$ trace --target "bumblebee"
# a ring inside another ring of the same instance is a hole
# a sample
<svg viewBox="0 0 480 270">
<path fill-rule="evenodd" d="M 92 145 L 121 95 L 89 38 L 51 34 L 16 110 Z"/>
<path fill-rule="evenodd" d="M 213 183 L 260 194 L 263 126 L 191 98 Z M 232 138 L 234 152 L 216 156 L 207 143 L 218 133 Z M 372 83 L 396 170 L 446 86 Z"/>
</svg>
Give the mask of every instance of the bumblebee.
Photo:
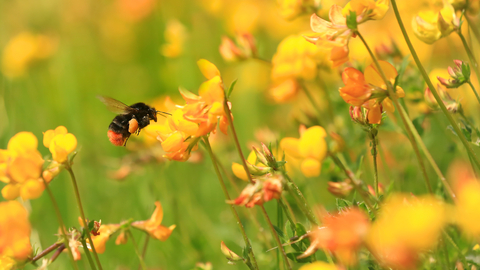
<svg viewBox="0 0 480 270">
<path fill-rule="evenodd" d="M 144 103 L 140 102 L 129 106 L 119 101 L 109 97 L 101 96 L 97 96 L 107 107 L 111 111 L 118 114 L 112 121 L 109 126 L 108 137 L 111 143 L 117 146 L 125 146 L 131 134 L 139 134 L 142 129 L 149 125 L 151 120 L 157 123 L 157 113 L 163 116 L 170 115 L 168 112 L 158 111 L 154 108 L 149 106 Z"/>
</svg>

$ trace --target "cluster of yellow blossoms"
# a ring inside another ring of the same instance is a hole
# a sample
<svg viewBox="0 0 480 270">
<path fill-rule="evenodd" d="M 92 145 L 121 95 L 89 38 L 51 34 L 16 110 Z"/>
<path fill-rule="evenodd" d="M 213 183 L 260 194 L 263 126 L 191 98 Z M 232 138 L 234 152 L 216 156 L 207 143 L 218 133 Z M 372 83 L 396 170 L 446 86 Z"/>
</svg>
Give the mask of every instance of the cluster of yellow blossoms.
<svg viewBox="0 0 480 270">
<path fill-rule="evenodd" d="M 50 150 L 53 160 L 46 170 L 42 172 L 44 161 L 37 149 L 38 145 L 38 140 L 31 132 L 21 132 L 12 137 L 9 142 L 6 149 L 0 149 L 0 181 L 8 183 L 2 190 L 2 196 L 8 200 L 12 200 L 20 196 L 23 200 L 39 198 L 45 188 L 42 177 L 48 182 L 59 173 L 60 168 L 60 164 L 67 162 L 68 155 L 75 150 L 77 143 L 75 136 L 67 131 L 66 127 L 60 126 L 53 130 L 45 132 L 43 143 Z"/>
</svg>

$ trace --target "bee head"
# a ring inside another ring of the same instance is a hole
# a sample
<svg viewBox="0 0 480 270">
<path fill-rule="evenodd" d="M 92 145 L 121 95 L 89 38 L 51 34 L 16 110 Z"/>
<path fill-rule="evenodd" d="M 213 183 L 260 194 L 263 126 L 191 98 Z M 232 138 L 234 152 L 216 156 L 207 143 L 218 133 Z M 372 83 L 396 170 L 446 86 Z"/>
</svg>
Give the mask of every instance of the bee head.
<svg viewBox="0 0 480 270">
<path fill-rule="evenodd" d="M 156 112 L 155 108 L 150 108 L 149 111 L 149 118 L 152 120 L 154 120 L 154 122 L 157 122 L 157 110 Z"/>
</svg>

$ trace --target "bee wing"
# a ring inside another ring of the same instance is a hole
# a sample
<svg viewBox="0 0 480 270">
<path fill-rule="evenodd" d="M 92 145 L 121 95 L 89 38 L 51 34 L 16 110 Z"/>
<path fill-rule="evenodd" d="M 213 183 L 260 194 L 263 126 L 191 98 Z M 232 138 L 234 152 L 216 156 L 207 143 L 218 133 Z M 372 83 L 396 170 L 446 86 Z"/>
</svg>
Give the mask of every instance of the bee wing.
<svg viewBox="0 0 480 270">
<path fill-rule="evenodd" d="M 107 109 L 117 114 L 125 114 L 138 111 L 137 110 L 137 109 L 131 107 L 119 101 L 109 97 L 103 96 L 97 96 L 98 99 L 104 103 L 107 107 Z"/>
</svg>

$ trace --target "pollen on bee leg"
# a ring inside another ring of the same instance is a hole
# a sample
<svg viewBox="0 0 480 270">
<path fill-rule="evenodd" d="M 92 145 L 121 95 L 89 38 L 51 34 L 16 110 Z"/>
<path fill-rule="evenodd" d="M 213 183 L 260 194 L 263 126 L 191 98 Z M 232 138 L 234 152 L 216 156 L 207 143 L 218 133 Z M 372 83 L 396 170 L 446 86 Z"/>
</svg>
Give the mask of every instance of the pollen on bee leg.
<svg viewBox="0 0 480 270">
<path fill-rule="evenodd" d="M 138 121 L 134 118 L 133 118 L 129 121 L 129 125 L 128 129 L 129 133 L 133 134 L 134 133 L 137 131 L 138 127 Z"/>
</svg>

